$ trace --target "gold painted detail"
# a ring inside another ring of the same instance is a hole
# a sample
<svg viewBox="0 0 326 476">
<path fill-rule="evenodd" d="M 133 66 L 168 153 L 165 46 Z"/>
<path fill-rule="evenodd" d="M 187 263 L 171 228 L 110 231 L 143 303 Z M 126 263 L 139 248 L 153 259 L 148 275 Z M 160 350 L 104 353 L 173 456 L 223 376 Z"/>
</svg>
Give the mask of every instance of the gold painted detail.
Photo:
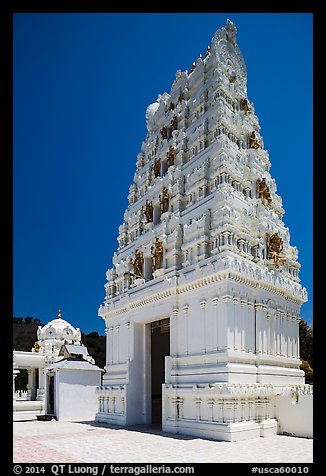
<svg viewBox="0 0 326 476">
<path fill-rule="evenodd" d="M 240 101 L 240 106 L 241 110 L 243 110 L 246 116 L 247 115 L 251 113 L 249 106 L 249 103 L 247 98 L 242 98 Z"/>
<path fill-rule="evenodd" d="M 155 178 L 160 176 L 161 164 L 161 159 L 159 158 L 155 158 L 154 161 L 152 168 L 154 173 L 154 178 Z"/>
<path fill-rule="evenodd" d="M 258 143 L 255 133 L 255 131 L 252 131 L 252 132 L 248 134 L 248 144 L 249 148 L 251 148 L 258 149 L 262 147 L 261 144 Z"/>
<path fill-rule="evenodd" d="M 152 201 L 148 200 L 146 200 L 146 204 L 145 208 L 146 209 L 142 208 L 144 213 L 146 217 L 147 223 L 149 223 L 153 222 L 153 208 Z"/>
<path fill-rule="evenodd" d="M 153 271 L 162 268 L 163 256 L 163 244 L 159 239 L 157 236 L 155 243 L 155 247 L 153 246 L 151 247 L 152 259 L 153 267 L 152 265 Z"/>
<path fill-rule="evenodd" d="M 277 269 L 280 265 L 284 265 L 285 261 L 286 261 L 285 257 L 281 255 L 281 254 L 283 250 L 283 242 L 282 238 L 278 235 L 278 232 L 276 232 L 273 234 L 266 233 L 267 256 L 268 259 L 273 260 L 275 266 Z"/>
<path fill-rule="evenodd" d="M 132 262 L 134 269 L 134 274 L 138 277 L 142 277 L 143 275 L 143 261 L 144 263 L 143 253 L 138 249 L 136 249 L 135 254 L 135 258 L 133 262 Z"/>
<path fill-rule="evenodd" d="M 159 199 L 160 200 L 161 212 L 164 213 L 168 211 L 169 205 L 169 192 L 167 188 L 165 186 L 162 191 L 162 194 L 160 194 Z"/>
<path fill-rule="evenodd" d="M 168 167 L 174 165 L 175 154 L 175 150 L 173 146 L 171 144 L 167 153 L 167 163 Z"/>
<path fill-rule="evenodd" d="M 269 205 L 272 201 L 272 199 L 270 193 L 269 188 L 266 182 L 266 178 L 265 177 L 261 179 L 263 180 L 257 179 L 256 183 L 256 187 L 258 195 L 261 200 L 262 204 L 265 205 L 265 201 L 266 199 Z"/>
</svg>

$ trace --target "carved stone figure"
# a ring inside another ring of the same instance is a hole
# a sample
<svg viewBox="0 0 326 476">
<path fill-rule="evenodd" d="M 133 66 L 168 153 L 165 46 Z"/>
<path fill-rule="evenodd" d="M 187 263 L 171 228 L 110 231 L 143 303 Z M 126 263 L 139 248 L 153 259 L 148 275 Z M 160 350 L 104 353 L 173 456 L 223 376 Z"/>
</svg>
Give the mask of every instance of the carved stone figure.
<svg viewBox="0 0 326 476">
<path fill-rule="evenodd" d="M 273 234 L 266 233 L 267 256 L 268 259 L 272 259 L 276 268 L 280 267 L 279 266 L 279 265 L 283 265 L 285 261 L 285 257 L 280 255 L 282 254 L 283 248 L 283 242 L 282 238 L 278 235 L 278 232 L 276 232 Z"/>
<path fill-rule="evenodd" d="M 178 120 L 176 114 L 174 114 L 173 118 L 172 118 L 170 126 L 172 131 L 177 130 L 178 126 Z"/>
<path fill-rule="evenodd" d="M 139 276 L 143 276 L 143 261 L 144 263 L 143 253 L 138 249 L 136 249 L 135 254 L 135 258 L 133 262 L 134 272 L 135 275 L 141 277 Z"/>
<path fill-rule="evenodd" d="M 159 158 L 155 158 L 154 161 L 153 166 L 154 178 L 158 177 L 160 176 L 161 164 L 161 159 Z"/>
<path fill-rule="evenodd" d="M 262 180 L 258 179 L 257 180 L 256 184 L 257 190 L 258 195 L 261 200 L 262 204 L 265 205 L 265 201 L 266 199 L 269 205 L 272 201 L 272 199 L 270 193 L 269 188 L 266 182 L 266 180 L 265 176 Z"/>
<path fill-rule="evenodd" d="M 247 115 L 251 113 L 249 106 L 249 102 L 248 102 L 247 98 L 242 98 L 240 101 L 240 109 L 244 111 L 245 115 Z"/>
<path fill-rule="evenodd" d="M 155 243 L 155 250 L 154 247 L 151 247 L 152 256 L 153 270 L 156 270 L 162 268 L 163 256 L 163 244 L 157 236 Z"/>
<path fill-rule="evenodd" d="M 149 223 L 153 222 L 153 206 L 151 201 L 150 200 L 146 200 L 146 204 L 144 212 L 146 217 L 147 223 Z"/>
<path fill-rule="evenodd" d="M 174 147 L 171 144 L 167 153 L 167 163 L 168 167 L 174 165 L 175 153 Z"/>
<path fill-rule="evenodd" d="M 256 138 L 255 131 L 252 131 L 248 136 L 249 149 L 250 148 L 258 149 L 262 147 L 261 146 L 258 142 Z"/>
<path fill-rule="evenodd" d="M 161 129 L 162 140 L 163 139 L 167 139 L 167 131 L 168 133 L 167 126 L 165 125 L 163 125 Z"/>
<path fill-rule="evenodd" d="M 164 213 L 168 211 L 169 205 L 169 192 L 167 188 L 165 186 L 162 191 L 162 194 L 160 194 L 159 199 L 160 199 L 161 213 Z"/>
<path fill-rule="evenodd" d="M 185 101 L 185 95 L 183 91 L 182 94 L 181 92 L 178 98 L 178 103 L 181 104 L 184 99 Z"/>
<path fill-rule="evenodd" d="M 168 111 L 173 110 L 175 109 L 175 105 L 172 101 L 169 106 Z"/>
<path fill-rule="evenodd" d="M 231 83 L 235 83 L 236 79 L 236 77 L 233 73 L 229 78 L 229 82 Z"/>
</svg>

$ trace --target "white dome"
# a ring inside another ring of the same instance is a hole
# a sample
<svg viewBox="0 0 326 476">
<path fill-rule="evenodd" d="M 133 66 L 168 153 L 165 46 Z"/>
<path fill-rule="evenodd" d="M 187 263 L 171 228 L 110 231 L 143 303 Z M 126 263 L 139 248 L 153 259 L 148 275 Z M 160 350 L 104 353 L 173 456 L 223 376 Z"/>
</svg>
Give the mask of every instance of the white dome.
<svg viewBox="0 0 326 476">
<path fill-rule="evenodd" d="M 51 321 L 47 324 L 41 328 L 39 328 L 38 335 L 38 340 L 41 341 L 51 339 L 80 340 L 80 331 L 76 329 L 70 324 L 65 320 L 61 318 L 58 318 Z"/>
<path fill-rule="evenodd" d="M 67 343 L 72 344 L 80 344 L 81 338 L 81 333 L 79 328 L 75 328 L 69 323 L 65 320 L 60 317 L 52 320 L 45 325 L 43 327 L 39 326 L 37 332 L 37 342 L 40 352 L 45 353 L 53 353 L 57 354 L 60 350 L 61 346 Z"/>
<path fill-rule="evenodd" d="M 148 106 L 147 110 L 146 111 L 146 119 L 147 127 L 148 131 L 152 131 L 151 130 L 154 126 L 154 116 L 159 106 L 159 104 L 160 103 L 156 102 Z"/>
</svg>

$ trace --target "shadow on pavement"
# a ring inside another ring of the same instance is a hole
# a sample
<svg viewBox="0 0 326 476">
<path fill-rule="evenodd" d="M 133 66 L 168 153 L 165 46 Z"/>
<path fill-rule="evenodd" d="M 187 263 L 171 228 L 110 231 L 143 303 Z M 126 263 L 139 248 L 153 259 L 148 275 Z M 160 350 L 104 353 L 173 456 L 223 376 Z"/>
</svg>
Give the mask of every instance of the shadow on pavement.
<svg viewBox="0 0 326 476">
<path fill-rule="evenodd" d="M 104 428 L 116 430 L 121 430 L 152 434 L 161 436 L 167 438 L 171 438 L 179 440 L 187 440 L 202 439 L 211 441 L 207 438 L 202 438 L 196 437 L 189 435 L 176 434 L 172 433 L 163 432 L 160 424 L 155 424 L 123 426 L 93 421 L 80 421 L 75 423 L 83 424 L 96 428 Z M 92 431 L 93 428 L 90 428 L 89 431 Z M 213 441 L 217 442 L 215 440 L 210 440 Z"/>
</svg>

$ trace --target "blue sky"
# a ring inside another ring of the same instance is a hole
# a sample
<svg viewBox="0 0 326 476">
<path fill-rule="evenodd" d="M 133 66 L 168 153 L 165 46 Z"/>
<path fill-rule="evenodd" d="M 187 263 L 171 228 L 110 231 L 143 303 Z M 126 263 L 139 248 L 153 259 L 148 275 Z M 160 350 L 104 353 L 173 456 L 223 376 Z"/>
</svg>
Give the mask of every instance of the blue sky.
<svg viewBox="0 0 326 476">
<path fill-rule="evenodd" d="M 313 14 L 299 13 L 222 13 L 181 13 L 33 14 L 14 14 L 14 162 L 14 242 L 14 316 L 33 316 L 45 323 L 56 317 L 58 308 L 62 309 L 62 317 L 85 332 L 96 331 L 104 335 L 104 321 L 97 316 L 98 306 L 103 303 L 106 270 L 112 266 L 112 257 L 117 248 L 118 227 L 123 221 L 123 213 L 128 204 L 127 194 L 135 172 L 136 157 L 146 136 L 145 110 L 159 95 L 170 91 L 177 69 L 186 70 L 205 51 L 216 30 L 224 26 L 228 17 L 237 25 L 237 41 L 247 66 L 249 100 L 254 103 L 264 141 L 272 166 L 270 171 L 277 184 L 277 193 L 282 197 L 285 213 L 283 220 L 290 230 L 291 244 L 298 247 L 301 283 L 308 291 L 310 301 L 302 306 L 301 315 L 310 324 L 312 319 L 313 272 L 312 265 L 312 57 Z"/>
</svg>

